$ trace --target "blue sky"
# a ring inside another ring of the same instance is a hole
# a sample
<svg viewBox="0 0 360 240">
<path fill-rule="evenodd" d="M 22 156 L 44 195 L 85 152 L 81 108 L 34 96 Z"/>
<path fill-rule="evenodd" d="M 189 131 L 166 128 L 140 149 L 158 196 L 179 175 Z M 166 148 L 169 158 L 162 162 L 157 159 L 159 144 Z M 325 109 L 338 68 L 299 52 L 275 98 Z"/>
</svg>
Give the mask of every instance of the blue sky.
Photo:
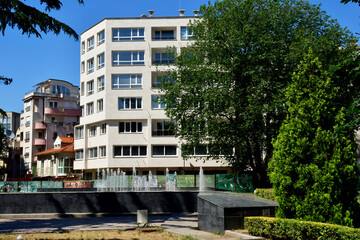
<svg viewBox="0 0 360 240">
<path fill-rule="evenodd" d="M 0 108 L 6 111 L 22 112 L 23 104 L 22 100 L 26 92 L 31 91 L 34 85 L 49 78 L 60 79 L 68 81 L 75 85 L 79 86 L 80 78 L 80 42 L 73 39 L 64 34 L 56 36 L 51 33 L 46 35 L 42 34 L 42 39 L 32 36 L 29 38 L 16 29 L 7 28 L 5 32 L 5 36 L 0 35 L 0 75 L 14 78 L 13 84 L 6 86 L 0 84 Z M 71 26 L 79 35 L 88 28 L 106 17 L 137 17 L 143 14 L 148 14 L 148 10 L 155 10 L 154 16 L 177 16 L 179 7 L 186 10 L 185 15 L 193 15 L 192 10 L 199 9 L 200 5 L 207 4 L 208 0 L 134 0 L 130 1 L 120 0 L 108 0 L 102 1 L 96 0 L 85 0 L 85 5 L 79 5 L 76 0 L 64 0 L 62 9 L 59 11 L 50 12 L 50 15 Z M 332 18 L 338 19 L 341 26 L 346 27 L 354 33 L 360 33 L 360 7 L 356 4 L 351 3 L 346 5 L 340 3 L 340 0 L 310 0 L 311 3 L 322 4 L 322 9 L 326 11 Z M 37 1 L 26 1 L 26 3 L 31 4 Z"/>
</svg>

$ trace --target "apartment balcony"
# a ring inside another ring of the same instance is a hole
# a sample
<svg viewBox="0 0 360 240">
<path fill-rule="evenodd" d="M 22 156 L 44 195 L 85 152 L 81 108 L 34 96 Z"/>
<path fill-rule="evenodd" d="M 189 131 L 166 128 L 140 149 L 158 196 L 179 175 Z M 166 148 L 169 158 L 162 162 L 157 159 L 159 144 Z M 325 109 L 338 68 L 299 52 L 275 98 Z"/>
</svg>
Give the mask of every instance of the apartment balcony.
<svg viewBox="0 0 360 240">
<path fill-rule="evenodd" d="M 69 116 L 81 116 L 81 109 L 70 109 L 58 108 L 54 108 L 46 107 L 45 110 L 45 114 L 48 115 L 52 115 Z"/>
<path fill-rule="evenodd" d="M 40 122 L 36 122 L 34 125 L 34 129 L 39 130 L 47 129 L 46 128 L 46 123 Z"/>
<path fill-rule="evenodd" d="M 174 131 L 170 129 L 168 130 L 158 130 L 152 131 L 152 136 L 174 136 Z"/>
<path fill-rule="evenodd" d="M 46 145 L 46 139 L 39 138 L 35 138 L 34 141 L 34 145 L 38 146 L 42 145 Z"/>
</svg>

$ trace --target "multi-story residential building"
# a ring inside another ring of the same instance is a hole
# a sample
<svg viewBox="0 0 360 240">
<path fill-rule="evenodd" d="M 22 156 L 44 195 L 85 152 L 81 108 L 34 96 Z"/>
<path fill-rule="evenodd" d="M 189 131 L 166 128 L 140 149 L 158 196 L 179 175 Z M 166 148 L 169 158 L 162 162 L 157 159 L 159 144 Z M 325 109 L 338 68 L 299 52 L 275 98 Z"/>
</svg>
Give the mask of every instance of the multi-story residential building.
<svg viewBox="0 0 360 240">
<path fill-rule="evenodd" d="M 153 11 L 149 11 L 150 17 L 145 16 L 130 18 L 105 18 L 81 34 L 81 68 L 80 103 L 83 114 L 80 119 L 80 123 L 75 129 L 75 145 L 76 159 L 74 163 L 74 169 L 83 170 L 85 178 L 95 178 L 98 169 L 109 168 L 131 171 L 135 166 L 139 174 L 145 174 L 151 171 L 157 174 L 164 174 L 166 168 L 182 173 L 198 172 L 201 165 L 205 171 L 219 171 L 224 172 L 231 171 L 229 167 L 215 161 L 195 161 L 195 159 L 184 160 L 181 156 L 181 149 L 179 145 L 179 140 L 175 138 L 172 129 L 173 123 L 166 117 L 163 104 L 159 104 L 157 100 L 161 95 L 158 84 L 161 72 L 167 69 L 174 60 L 166 53 L 168 47 L 175 47 L 179 53 L 192 39 L 191 31 L 187 26 L 190 20 L 197 16 L 185 17 L 182 11 L 179 17 L 153 17 Z"/>
<path fill-rule="evenodd" d="M 47 150 L 53 147 L 55 139 L 59 136 L 65 137 L 69 136 L 73 136 L 74 125 L 78 123 L 81 112 L 79 108 L 79 88 L 66 81 L 53 79 L 49 79 L 36 85 L 36 89 L 26 93 L 25 97 L 23 100 L 24 104 L 23 125 L 21 127 L 23 131 L 23 156 L 26 167 L 35 175 L 36 164 L 37 157 L 33 154 Z"/>
<path fill-rule="evenodd" d="M 8 177 L 17 177 L 20 169 L 21 171 L 21 163 L 20 159 L 21 151 L 18 145 L 20 145 L 16 141 L 16 131 L 20 124 L 20 114 L 15 112 L 6 112 L 6 116 L 0 117 L 0 124 L 7 137 L 7 143 L 8 147 L 6 153 L 2 153 L 0 157 L 0 167 L 3 167 Z"/>
<path fill-rule="evenodd" d="M 7 117 L 0 117 L 0 125 L 1 125 L 3 129 L 8 130 L 15 134 L 20 124 L 20 113 L 12 112 L 6 112 Z"/>
<path fill-rule="evenodd" d="M 38 176 L 48 176 L 63 177 L 73 175 L 73 165 L 75 154 L 73 146 L 74 141 L 73 137 L 58 137 L 54 142 L 54 148 L 43 151 L 35 154 L 37 157 L 37 164 Z"/>
</svg>

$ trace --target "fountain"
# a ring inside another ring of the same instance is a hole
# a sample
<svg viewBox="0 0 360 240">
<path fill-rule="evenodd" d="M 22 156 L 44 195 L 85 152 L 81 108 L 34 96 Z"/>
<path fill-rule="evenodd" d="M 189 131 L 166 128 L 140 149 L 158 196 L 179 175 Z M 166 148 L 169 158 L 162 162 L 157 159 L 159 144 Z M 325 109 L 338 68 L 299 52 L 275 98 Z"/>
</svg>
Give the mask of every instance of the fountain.
<svg viewBox="0 0 360 240">
<path fill-rule="evenodd" d="M 204 192 L 206 188 L 206 186 L 205 179 L 202 167 L 200 167 L 199 176 L 199 192 Z"/>
</svg>

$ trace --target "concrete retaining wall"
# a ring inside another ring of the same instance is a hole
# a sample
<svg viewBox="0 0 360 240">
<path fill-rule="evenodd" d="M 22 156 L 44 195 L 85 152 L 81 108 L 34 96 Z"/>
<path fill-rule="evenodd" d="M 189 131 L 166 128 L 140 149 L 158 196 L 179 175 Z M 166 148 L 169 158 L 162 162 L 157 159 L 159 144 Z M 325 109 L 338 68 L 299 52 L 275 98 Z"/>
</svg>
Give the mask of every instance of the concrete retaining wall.
<svg viewBox="0 0 360 240">
<path fill-rule="evenodd" d="M 53 213 L 63 214 L 72 213 L 92 213 L 121 214 L 136 213 L 137 210 L 146 209 L 151 213 L 180 213 L 187 212 L 191 213 L 197 211 L 197 196 L 198 192 L 192 191 L 184 192 L 77 192 L 55 193 L 14 193 L 0 194 L 0 214 L 22 214 Z"/>
</svg>

